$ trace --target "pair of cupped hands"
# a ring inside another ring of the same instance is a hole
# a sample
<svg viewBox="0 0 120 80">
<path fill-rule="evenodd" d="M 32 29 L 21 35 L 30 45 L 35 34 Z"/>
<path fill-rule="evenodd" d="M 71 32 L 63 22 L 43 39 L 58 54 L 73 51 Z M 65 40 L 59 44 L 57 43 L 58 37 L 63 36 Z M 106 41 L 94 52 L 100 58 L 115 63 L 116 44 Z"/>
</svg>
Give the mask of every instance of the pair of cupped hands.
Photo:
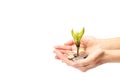
<svg viewBox="0 0 120 80">
<path fill-rule="evenodd" d="M 97 66 L 102 64 L 105 63 L 104 60 L 104 52 L 101 47 L 100 44 L 100 43 L 99 39 L 94 38 L 96 37 L 88 36 L 84 36 L 80 41 L 80 50 L 81 48 L 85 50 L 85 51 L 78 54 L 87 54 L 88 56 L 84 59 L 78 60 L 80 61 L 75 61 L 69 60 L 65 54 L 66 54 L 70 51 L 73 51 L 75 48 L 75 44 L 73 40 L 71 40 L 67 42 L 62 45 L 57 45 L 53 48 L 56 48 L 54 49 L 55 57 L 56 59 L 60 60 L 68 65 L 80 70 L 80 71 L 84 72 L 90 69 L 97 67 Z"/>
</svg>

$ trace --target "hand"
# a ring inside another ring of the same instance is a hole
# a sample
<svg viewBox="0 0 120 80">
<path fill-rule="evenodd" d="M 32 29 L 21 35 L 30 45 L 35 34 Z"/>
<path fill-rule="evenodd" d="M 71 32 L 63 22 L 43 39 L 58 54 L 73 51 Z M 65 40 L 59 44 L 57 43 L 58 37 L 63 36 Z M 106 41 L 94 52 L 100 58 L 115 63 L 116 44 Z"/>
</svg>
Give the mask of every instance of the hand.
<svg viewBox="0 0 120 80">
<path fill-rule="evenodd" d="M 104 60 L 104 50 L 100 47 L 99 43 L 100 45 L 99 39 L 97 39 L 93 37 L 88 36 L 83 38 L 82 37 L 81 43 L 81 47 L 85 49 L 86 50 L 86 54 L 88 54 L 88 57 L 87 58 L 80 61 L 76 61 L 74 62 L 68 59 L 67 58 L 65 54 L 69 51 L 73 50 L 74 49 L 73 46 L 75 45 L 73 41 L 70 41 L 66 43 L 62 46 L 55 46 L 55 50 L 54 51 L 56 54 L 57 58 L 61 60 L 70 66 L 74 67 L 84 72 L 85 71 L 86 71 L 95 67 L 101 64 L 105 63 Z"/>
<path fill-rule="evenodd" d="M 74 50 L 74 46 L 75 46 L 74 42 L 71 40 L 67 42 L 63 45 L 58 45 L 54 47 L 55 49 L 54 53 L 56 50 L 57 50 L 63 54 L 65 54 L 69 52 L 70 51 Z M 56 55 L 55 58 L 58 59 L 60 58 Z"/>
</svg>

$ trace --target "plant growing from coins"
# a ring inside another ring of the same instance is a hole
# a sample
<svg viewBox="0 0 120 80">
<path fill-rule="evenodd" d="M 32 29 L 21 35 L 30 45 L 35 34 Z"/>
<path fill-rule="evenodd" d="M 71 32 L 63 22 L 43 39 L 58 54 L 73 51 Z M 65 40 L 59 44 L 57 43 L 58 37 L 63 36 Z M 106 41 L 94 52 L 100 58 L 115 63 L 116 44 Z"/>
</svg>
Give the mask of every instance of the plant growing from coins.
<svg viewBox="0 0 120 80">
<path fill-rule="evenodd" d="M 78 55 L 79 57 L 79 51 L 80 45 L 80 41 L 85 31 L 84 26 L 80 32 L 75 32 L 72 28 L 71 32 L 73 39 L 77 48 L 76 58 Z"/>
</svg>

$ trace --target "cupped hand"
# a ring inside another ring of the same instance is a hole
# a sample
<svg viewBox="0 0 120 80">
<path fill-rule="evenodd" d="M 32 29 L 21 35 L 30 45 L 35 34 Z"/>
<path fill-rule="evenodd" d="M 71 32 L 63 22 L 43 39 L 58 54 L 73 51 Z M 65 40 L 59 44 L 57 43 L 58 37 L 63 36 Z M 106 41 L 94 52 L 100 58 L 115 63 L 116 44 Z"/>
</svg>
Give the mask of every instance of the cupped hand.
<svg viewBox="0 0 120 80">
<path fill-rule="evenodd" d="M 75 49 L 75 47 L 74 49 L 75 45 L 74 41 L 70 40 L 72 41 L 69 41 L 63 45 L 61 45 L 55 46 L 54 54 L 55 52 L 56 54 L 57 59 L 62 60 L 62 62 L 64 62 L 68 65 L 76 68 L 84 72 L 95 67 L 97 67 L 97 66 L 102 64 L 105 63 L 104 60 L 104 50 L 100 47 L 99 43 L 100 45 L 100 43 L 99 39 L 93 38 L 95 37 L 87 36 L 82 38 L 80 44 L 81 42 L 80 46 L 81 44 L 80 48 L 84 48 L 85 49 L 85 53 L 88 55 L 87 58 L 77 61 L 73 61 L 69 60 L 65 54 L 69 52 L 67 51 L 71 51 Z"/>
</svg>

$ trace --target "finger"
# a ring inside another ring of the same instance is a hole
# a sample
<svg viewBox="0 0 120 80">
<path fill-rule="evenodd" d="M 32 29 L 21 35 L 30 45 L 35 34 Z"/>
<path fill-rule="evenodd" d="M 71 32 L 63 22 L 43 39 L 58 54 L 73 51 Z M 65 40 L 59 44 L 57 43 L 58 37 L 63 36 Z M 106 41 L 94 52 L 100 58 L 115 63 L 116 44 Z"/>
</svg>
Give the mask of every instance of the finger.
<svg viewBox="0 0 120 80">
<path fill-rule="evenodd" d="M 71 51 L 69 50 L 59 50 L 61 53 L 66 54 Z"/>
<path fill-rule="evenodd" d="M 85 72 L 89 70 L 98 66 L 102 64 L 100 63 L 96 64 L 90 64 L 86 66 L 77 68 L 79 69 L 84 72 Z"/>
<path fill-rule="evenodd" d="M 68 65 L 70 66 L 74 65 L 74 62 L 70 60 L 68 60 L 66 56 L 59 51 L 57 50 L 55 50 L 56 56 L 57 56 L 61 59 L 59 60 L 63 60 L 61 61 L 64 62 Z"/>
<path fill-rule="evenodd" d="M 82 65 L 81 67 L 79 63 L 78 62 L 75 66 L 74 64 L 74 68 L 78 69 L 83 72 L 87 71 L 87 67 L 85 67 L 89 65 L 87 65 L 83 67 Z"/>
<path fill-rule="evenodd" d="M 87 69 L 83 67 L 79 67 L 78 69 L 83 72 L 86 72 L 87 70 Z"/>
<path fill-rule="evenodd" d="M 89 62 L 90 63 L 96 63 L 96 60 L 97 62 L 100 58 L 101 60 L 101 58 L 104 54 L 102 53 L 104 53 L 102 49 L 98 49 L 94 48 L 96 49 L 90 53 L 88 53 L 88 57 L 86 58 Z M 90 52 L 90 51 L 89 50 L 89 52 Z"/>
<path fill-rule="evenodd" d="M 72 50 L 64 50 L 54 49 L 60 51 L 62 54 L 66 54 L 70 52 Z M 55 53 L 54 50 L 53 52 Z"/>
<path fill-rule="evenodd" d="M 79 67 L 78 69 L 82 71 L 82 72 L 86 72 L 87 70 L 92 69 L 88 66 L 84 67 Z"/>
<path fill-rule="evenodd" d="M 86 54 L 87 56 L 86 50 L 85 52 L 85 48 L 79 48 L 79 55 L 83 55 Z"/>
<path fill-rule="evenodd" d="M 66 45 L 74 45 L 74 41 L 72 40 L 69 41 L 63 44 Z"/>
<path fill-rule="evenodd" d="M 75 67 L 77 68 L 84 72 L 88 70 L 96 67 L 104 63 L 100 60 L 94 60 L 97 59 L 89 56 L 89 59 L 86 60 L 89 60 L 85 62 L 84 60 L 84 62 L 80 61 L 79 64 L 80 65 Z M 88 65 L 86 64 L 89 63 Z"/>
<path fill-rule="evenodd" d="M 92 66 L 94 65 L 90 64 L 82 66 L 81 66 L 78 62 L 79 65 L 75 66 L 77 67 L 74 67 L 82 71 L 83 72 L 85 72 L 90 69 L 94 67 Z"/>
<path fill-rule="evenodd" d="M 72 46 L 56 46 L 53 48 L 58 49 L 68 50 L 72 50 Z"/>
<path fill-rule="evenodd" d="M 88 57 L 79 61 L 79 66 L 82 67 L 88 66 L 91 62 L 91 58 L 90 60 Z"/>
<path fill-rule="evenodd" d="M 85 49 L 86 49 L 86 45 L 84 43 L 80 43 L 80 48 Z"/>
<path fill-rule="evenodd" d="M 80 41 L 81 44 L 84 45 L 85 48 L 89 45 L 90 41 L 94 39 L 92 36 L 86 36 L 82 37 L 82 39 Z"/>
<path fill-rule="evenodd" d="M 91 53 L 91 54 L 86 57 L 86 58 L 81 60 L 80 62 L 80 66 L 84 66 L 83 67 L 87 65 L 94 64 L 96 63 L 96 59 L 97 59 L 99 55 L 97 54 Z"/>
<path fill-rule="evenodd" d="M 55 59 L 59 59 L 59 57 L 55 55 Z M 52 52 L 55 53 L 55 50 Z"/>
<path fill-rule="evenodd" d="M 61 59 L 57 56 L 55 56 L 55 59 Z"/>
<path fill-rule="evenodd" d="M 85 36 L 81 38 L 80 42 L 83 43 L 87 43 L 87 37 Z"/>
</svg>

